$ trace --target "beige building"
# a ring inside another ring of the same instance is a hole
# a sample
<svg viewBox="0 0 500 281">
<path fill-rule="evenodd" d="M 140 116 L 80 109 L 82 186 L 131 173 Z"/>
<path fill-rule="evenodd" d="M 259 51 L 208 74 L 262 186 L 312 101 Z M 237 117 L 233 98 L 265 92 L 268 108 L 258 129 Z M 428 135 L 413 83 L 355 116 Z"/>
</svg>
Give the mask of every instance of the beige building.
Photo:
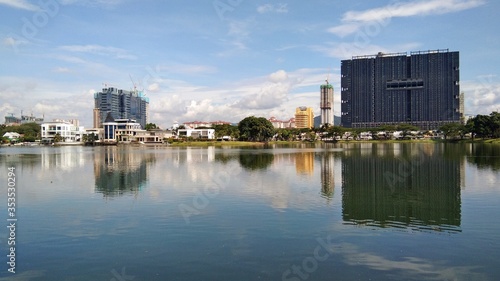
<svg viewBox="0 0 500 281">
<path fill-rule="evenodd" d="M 314 118 L 313 109 L 310 107 L 303 107 L 305 106 L 296 108 L 295 119 L 295 124 L 296 128 L 310 128 L 314 127 Z"/>
</svg>

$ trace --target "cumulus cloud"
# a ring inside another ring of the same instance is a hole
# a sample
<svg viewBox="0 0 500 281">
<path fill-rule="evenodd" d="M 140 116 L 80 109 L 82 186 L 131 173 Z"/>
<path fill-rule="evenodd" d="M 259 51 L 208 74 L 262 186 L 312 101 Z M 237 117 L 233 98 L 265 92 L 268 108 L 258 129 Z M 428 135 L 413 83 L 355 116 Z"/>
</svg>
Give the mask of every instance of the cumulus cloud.
<svg viewBox="0 0 500 281">
<path fill-rule="evenodd" d="M 285 81 L 288 79 L 288 75 L 285 70 L 280 70 L 278 71 L 273 73 L 269 75 L 269 77 L 270 81 L 276 83 Z"/>
<path fill-rule="evenodd" d="M 280 70 L 261 76 L 239 81 L 233 81 L 229 84 L 220 85 L 209 88 L 179 80 L 156 78 L 150 83 L 146 83 L 146 95 L 150 98 L 149 115 L 149 121 L 157 124 L 162 128 L 169 128 L 176 120 L 180 123 L 191 121 L 211 121 L 222 120 L 230 122 L 237 122 L 251 115 L 260 116 L 268 118 L 272 116 L 282 119 L 292 118 L 296 107 L 301 106 L 317 107 L 319 103 L 319 84 L 323 82 L 327 74 L 327 69 L 300 69 L 292 72 Z M 11 112 L 19 115 L 20 110 L 31 112 L 36 116 L 45 115 L 45 119 L 49 121 L 53 119 L 79 119 L 82 126 L 88 127 L 92 126 L 92 112 L 94 104 L 93 96 L 95 92 L 100 90 L 91 89 L 85 84 L 81 85 L 29 79 L 18 77 L 0 77 L 0 112 L 4 116 Z M 300 89 L 300 93 L 293 93 Z M 8 97 L 18 97 L 13 99 Z"/>
<path fill-rule="evenodd" d="M 268 76 L 268 82 L 264 83 L 259 89 L 243 97 L 240 101 L 235 104 L 236 107 L 250 109 L 269 109 L 280 105 L 287 100 L 289 91 L 291 87 L 291 84 L 288 78 L 288 74 L 283 70 L 278 71 L 273 73 Z"/>
<path fill-rule="evenodd" d="M 491 112 L 500 110 L 500 82 L 496 75 L 484 75 L 478 77 L 474 80 L 461 82 L 461 91 L 464 92 L 465 100 L 465 113 L 484 114 L 490 114 Z"/>
</svg>

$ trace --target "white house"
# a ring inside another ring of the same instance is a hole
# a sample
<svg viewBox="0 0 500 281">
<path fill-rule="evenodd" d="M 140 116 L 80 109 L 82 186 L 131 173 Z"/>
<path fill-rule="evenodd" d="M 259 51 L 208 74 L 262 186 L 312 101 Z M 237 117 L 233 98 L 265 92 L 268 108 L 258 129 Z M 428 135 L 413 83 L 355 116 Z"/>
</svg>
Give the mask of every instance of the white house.
<svg viewBox="0 0 500 281">
<path fill-rule="evenodd" d="M 177 133 L 179 137 L 191 137 L 195 139 L 215 139 L 215 129 L 179 129 Z"/>
<path fill-rule="evenodd" d="M 163 132 L 157 131 L 147 131 L 143 129 L 140 124 L 133 119 L 113 119 L 109 114 L 108 116 L 103 124 L 103 132 L 104 132 L 102 141 L 106 143 L 145 143 L 158 144 L 163 143 Z"/>
<path fill-rule="evenodd" d="M 15 132 L 7 132 L 2 136 L 5 137 L 12 141 L 12 140 L 16 140 L 20 138 L 22 136 L 19 133 Z"/>
<path fill-rule="evenodd" d="M 56 135 L 60 136 L 63 142 L 81 142 L 83 137 L 85 133 L 84 127 L 77 127 L 72 123 L 65 121 L 55 121 L 53 122 L 46 122 L 41 124 L 41 134 L 42 142 L 49 143 L 53 142 Z"/>
</svg>

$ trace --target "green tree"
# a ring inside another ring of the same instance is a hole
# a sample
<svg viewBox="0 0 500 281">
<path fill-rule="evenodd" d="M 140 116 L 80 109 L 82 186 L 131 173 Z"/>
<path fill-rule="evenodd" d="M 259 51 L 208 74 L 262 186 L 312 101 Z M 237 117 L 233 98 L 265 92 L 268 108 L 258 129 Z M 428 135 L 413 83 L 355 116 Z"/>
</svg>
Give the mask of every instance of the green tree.
<svg viewBox="0 0 500 281">
<path fill-rule="evenodd" d="M 18 126 L 6 126 L 4 123 L 0 128 L 0 135 L 2 135 L 6 133 L 7 132 L 16 132 L 23 135 L 29 140 L 33 140 L 41 138 L 40 137 L 41 126 L 40 125 L 33 122 L 30 123 L 22 124 Z"/>
<path fill-rule="evenodd" d="M 215 125 L 214 124 L 213 129 L 215 129 L 215 134 L 216 138 L 220 138 L 225 136 L 229 136 L 234 139 L 237 139 L 239 135 L 239 131 L 237 126 L 235 126 L 228 124 L 222 124 L 220 125 Z"/>
<path fill-rule="evenodd" d="M 328 138 L 332 138 L 336 141 L 337 139 L 342 137 L 346 131 L 346 129 L 340 126 L 329 126 L 327 130 L 327 136 Z"/>
<path fill-rule="evenodd" d="M 149 131 L 150 130 L 155 129 L 159 129 L 159 127 L 154 123 L 147 123 L 145 127 L 145 129 Z"/>
<path fill-rule="evenodd" d="M 53 141 L 55 143 L 60 142 L 64 141 L 63 140 L 62 136 L 58 133 L 54 136 Z"/>
<path fill-rule="evenodd" d="M 466 131 L 466 127 L 463 125 L 459 123 L 448 123 L 443 125 L 438 129 L 444 133 L 445 139 L 451 138 L 455 138 L 459 136 L 460 136 L 462 139 Z"/>
<path fill-rule="evenodd" d="M 490 116 L 486 115 L 478 115 L 468 120 L 466 127 L 469 129 L 473 136 L 476 136 L 482 138 L 488 138 L 492 136 L 493 132 L 491 131 L 490 124 Z"/>
<path fill-rule="evenodd" d="M 393 125 L 383 125 L 379 127 L 379 131 L 381 131 L 385 132 L 385 139 L 392 139 L 393 134 L 397 129 L 397 127 Z"/>
<path fill-rule="evenodd" d="M 490 128 L 492 135 L 493 138 L 500 138 L 500 113 L 496 112 L 492 112 L 490 115 L 490 123 L 489 121 Z"/>
<path fill-rule="evenodd" d="M 240 139 L 248 141 L 267 141 L 273 137 L 275 130 L 271 122 L 263 117 L 259 117 L 251 116 L 245 118 L 239 122 L 238 127 L 240 134 Z"/>
<path fill-rule="evenodd" d="M 402 131 L 402 137 L 405 138 L 412 132 L 410 131 L 419 131 L 420 129 L 414 125 L 408 124 L 404 123 L 406 124 L 400 124 L 396 126 L 396 130 L 401 131 Z"/>
</svg>

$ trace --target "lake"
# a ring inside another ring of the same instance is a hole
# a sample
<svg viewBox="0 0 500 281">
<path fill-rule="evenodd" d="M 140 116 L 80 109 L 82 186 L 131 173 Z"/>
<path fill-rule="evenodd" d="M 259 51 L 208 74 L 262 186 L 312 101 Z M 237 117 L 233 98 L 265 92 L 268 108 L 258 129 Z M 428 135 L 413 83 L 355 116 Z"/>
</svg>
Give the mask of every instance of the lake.
<svg viewBox="0 0 500 281">
<path fill-rule="evenodd" d="M 103 147 L 0 147 L 0 179 L 5 188 L 0 197 L 3 207 L 4 226 L 0 234 L 3 267 L 0 280 L 294 280 L 500 280 L 500 145 L 481 144 L 385 143 L 344 143 L 235 148 L 231 147 L 186 148 L 117 146 Z M 8 215 L 8 188 L 15 179 L 15 221 Z M 11 251 L 9 243 L 15 239 L 15 273 L 9 272 Z M 15 230 L 8 228 L 14 222 Z"/>
</svg>

